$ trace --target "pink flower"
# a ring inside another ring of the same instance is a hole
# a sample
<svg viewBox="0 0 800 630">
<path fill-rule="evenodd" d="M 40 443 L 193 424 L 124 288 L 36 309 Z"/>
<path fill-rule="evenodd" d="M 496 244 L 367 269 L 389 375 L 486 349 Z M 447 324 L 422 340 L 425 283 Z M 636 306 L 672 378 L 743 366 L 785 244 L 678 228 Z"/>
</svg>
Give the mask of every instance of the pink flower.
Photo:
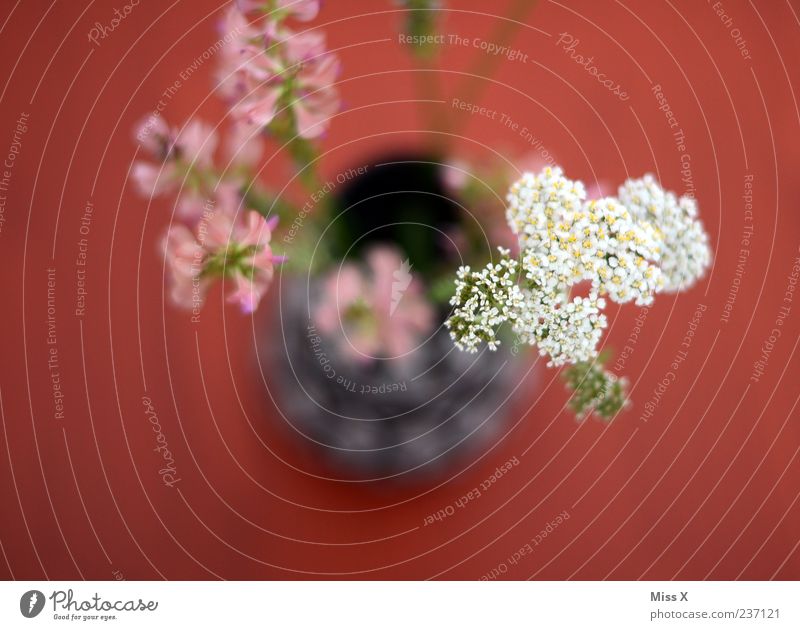
<svg viewBox="0 0 800 630">
<path fill-rule="evenodd" d="M 330 273 L 323 283 L 322 296 L 314 311 L 314 321 L 320 332 L 335 340 L 340 350 L 346 355 L 361 361 L 368 360 L 380 351 L 380 341 L 375 333 L 373 323 L 368 311 L 369 306 L 365 299 L 370 289 L 369 284 L 359 267 L 351 263 L 345 263 L 335 272 Z"/>
<path fill-rule="evenodd" d="M 214 153 L 218 144 L 218 136 L 213 126 L 197 119 L 188 121 L 179 131 L 173 148 L 174 158 L 189 164 L 193 168 L 207 168 L 212 166 Z"/>
<path fill-rule="evenodd" d="M 243 313 L 250 313 L 254 312 L 271 284 L 274 274 L 274 266 L 285 261 L 285 256 L 277 256 L 273 254 L 269 245 L 264 244 L 253 256 L 250 261 L 254 274 L 236 274 L 234 278 L 235 290 L 229 294 L 227 301 L 238 304 Z M 260 218 L 257 213 L 252 213 Z"/>
<path fill-rule="evenodd" d="M 280 94 L 280 87 L 275 85 L 268 85 L 264 84 L 257 87 L 232 107 L 231 112 L 238 119 L 248 124 L 259 128 L 264 127 L 272 121 L 277 112 L 277 105 Z"/>
<path fill-rule="evenodd" d="M 249 23 L 243 13 L 264 7 L 260 3 L 247 0 L 229 11 L 223 26 L 236 34 L 223 50 L 218 82 L 219 92 L 232 101 L 231 114 L 237 120 L 252 126 L 263 127 L 270 125 L 277 115 L 293 116 L 297 133 L 304 138 L 318 137 L 326 130 L 329 118 L 339 110 L 339 96 L 333 85 L 339 72 L 339 60 L 326 51 L 324 34 L 313 31 L 295 34 L 282 26 L 283 9 L 300 18 L 314 18 L 318 9 L 318 2 L 295 1 L 277 2 L 277 17 L 271 17 L 271 12 Z"/>
<path fill-rule="evenodd" d="M 338 60 L 332 57 L 328 57 L 316 64 L 310 65 L 298 74 L 296 98 L 294 105 L 298 135 L 305 138 L 312 138 L 320 136 L 327 130 L 331 119 L 340 108 L 340 99 L 337 90 L 332 85 L 333 80 L 332 76 L 338 73 L 339 65 Z"/>
<path fill-rule="evenodd" d="M 226 139 L 226 153 L 232 165 L 237 166 L 252 167 L 260 160 L 263 154 L 264 146 L 263 138 L 259 130 L 255 130 L 251 127 L 241 124 L 236 124 L 230 129 Z"/>
<path fill-rule="evenodd" d="M 277 57 L 274 50 L 265 53 L 265 47 L 271 39 L 261 33 L 257 44 L 253 43 L 249 36 L 243 39 L 236 38 L 223 49 L 222 60 L 217 74 L 219 91 L 226 98 L 234 102 L 230 112 L 236 120 L 252 125 L 262 127 L 270 123 L 276 113 L 277 103 L 288 75 L 283 74 L 283 65 Z"/>
<path fill-rule="evenodd" d="M 183 225 L 173 226 L 165 239 L 165 255 L 172 282 L 172 299 L 176 304 L 185 308 L 196 309 L 201 306 L 211 279 L 219 277 L 233 283 L 233 289 L 228 296 L 228 301 L 238 304 L 244 313 L 253 313 L 267 290 L 274 274 L 274 265 L 283 262 L 284 258 L 273 254 L 269 243 L 278 218 L 267 221 L 255 211 L 249 211 L 244 219 L 222 207 L 202 217 L 193 233 Z"/>
<path fill-rule="evenodd" d="M 202 278 L 203 262 L 206 254 L 204 248 L 198 242 L 193 233 L 184 225 L 176 225 L 169 230 L 164 240 L 164 251 L 167 268 L 171 278 L 171 299 L 175 304 L 188 309 L 198 309 L 202 306 L 208 286 L 208 279 Z"/>
<path fill-rule="evenodd" d="M 176 170 L 173 164 L 156 165 L 150 162 L 138 161 L 133 166 L 131 172 L 131 178 L 138 192 L 141 196 L 148 197 L 160 195 L 170 190 L 174 187 Z"/>
<path fill-rule="evenodd" d="M 324 32 L 316 31 L 308 31 L 300 33 L 294 33 L 287 30 L 276 32 L 274 39 L 277 45 L 282 46 L 285 51 L 285 55 L 291 64 L 300 64 L 307 63 L 316 58 L 322 57 L 326 53 L 325 38 Z"/>
<path fill-rule="evenodd" d="M 421 284 L 412 277 L 410 261 L 402 259 L 396 250 L 386 247 L 374 249 L 366 256 L 372 271 L 372 304 L 378 319 L 378 335 L 389 356 L 401 356 L 411 351 L 431 328 L 433 321 L 433 311 L 425 298 Z"/>
<path fill-rule="evenodd" d="M 376 356 L 400 357 L 410 352 L 431 329 L 433 322 L 433 310 L 424 297 L 421 285 L 410 273 L 411 266 L 396 250 L 388 247 L 377 247 L 367 254 L 368 274 L 352 263 L 347 263 L 325 279 L 321 298 L 314 311 L 314 320 L 319 331 L 337 341 L 337 345 L 343 353 L 359 361 L 367 361 Z"/>
<path fill-rule="evenodd" d="M 159 115 L 146 120 L 138 126 L 135 136 L 142 144 L 143 148 L 156 163 L 145 161 L 138 161 L 133 165 L 131 176 L 140 194 L 145 196 L 158 195 L 174 190 L 189 173 L 202 171 L 211 167 L 218 140 L 217 135 L 212 126 L 199 120 L 191 120 L 181 129 L 174 128 L 170 129 Z"/>
<path fill-rule="evenodd" d="M 291 104 L 295 113 L 298 134 L 305 138 L 317 137 L 325 132 L 329 124 L 329 120 L 340 108 L 340 98 L 334 84 L 340 72 L 340 63 L 337 57 L 325 51 L 324 35 L 310 32 L 292 36 L 285 40 L 288 60 L 297 70 L 293 84 L 294 91 L 291 95 Z"/>
<path fill-rule="evenodd" d="M 206 248 L 218 252 L 226 252 L 223 273 L 228 277 L 232 277 L 236 287 L 228 297 L 229 302 L 238 303 L 244 313 L 253 313 L 270 284 L 274 274 L 274 264 L 284 262 L 284 257 L 274 255 L 269 244 L 272 233 L 277 223 L 277 217 L 266 220 L 255 211 L 249 211 L 244 222 L 235 220 L 227 213 L 219 212 L 210 220 Z"/>
<path fill-rule="evenodd" d="M 234 216 L 239 212 L 242 202 L 242 198 L 240 194 L 240 183 L 235 180 L 225 180 L 217 183 L 216 187 L 206 196 L 195 190 L 185 189 L 179 197 L 175 206 L 175 214 L 193 225 L 204 217 L 208 220 L 215 212 L 220 212 Z"/>
</svg>

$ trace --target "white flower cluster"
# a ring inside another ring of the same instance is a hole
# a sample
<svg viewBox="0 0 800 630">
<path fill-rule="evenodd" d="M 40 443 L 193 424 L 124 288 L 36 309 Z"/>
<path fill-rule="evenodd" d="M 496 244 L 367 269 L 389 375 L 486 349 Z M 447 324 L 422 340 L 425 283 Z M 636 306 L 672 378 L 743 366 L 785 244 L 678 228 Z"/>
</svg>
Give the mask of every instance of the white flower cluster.
<svg viewBox="0 0 800 630">
<path fill-rule="evenodd" d="M 449 302 L 455 307 L 452 315 L 446 322 L 457 347 L 468 352 L 476 352 L 481 341 L 485 341 L 492 351 L 500 344 L 496 335 L 500 326 L 507 321 L 515 321 L 519 313 L 523 312 L 523 294 L 518 284 L 517 271 L 518 262 L 508 257 L 509 251 L 499 247 L 501 258 L 497 264 L 490 263 L 480 271 L 472 271 L 469 266 L 462 266 L 458 271 L 456 283 L 456 292 Z"/>
<path fill-rule="evenodd" d="M 556 223 L 562 221 L 565 213 L 580 209 L 587 195 L 583 183 L 565 178 L 561 169 L 547 167 L 538 175 L 526 173 L 510 187 L 507 197 L 508 204 L 506 215 L 511 230 L 518 236 L 521 248 L 548 251 L 550 238 L 543 238 Z"/>
<path fill-rule="evenodd" d="M 626 182 L 617 198 L 587 201 L 583 183 L 567 179 L 560 168 L 545 168 L 538 176 L 527 172 L 511 186 L 507 198 L 507 220 L 520 242 L 521 277 L 517 279 L 517 263 L 504 250 L 501 262 L 474 273 L 468 266 L 459 270 L 455 296 L 450 300 L 455 309 L 447 324 L 458 347 L 474 352 L 481 341 L 486 341 L 493 350 L 497 345 L 497 328 L 508 321 L 522 341 L 538 346 L 541 354 L 550 356 L 550 365 L 584 362 L 597 357 L 597 346 L 606 324 L 603 295 L 620 304 L 633 300 L 642 306 L 651 303 L 657 291 L 683 289 L 702 274 L 711 259 L 707 239 L 692 199 L 664 192 L 651 176 Z M 574 286 L 586 280 L 592 285 L 588 297 L 569 297 Z"/>
<path fill-rule="evenodd" d="M 661 273 L 657 265 L 650 261 L 659 259 L 659 242 L 652 227 L 634 222 L 625 207 L 611 199 L 587 202 L 580 210 L 567 213 L 539 236 L 542 245 L 523 251 L 523 265 L 529 279 L 550 291 L 562 291 L 583 280 L 590 281 L 594 289 L 601 294 L 608 294 L 613 301 L 623 303 L 635 299 L 638 304 L 649 304 L 661 282 Z"/>
<path fill-rule="evenodd" d="M 549 366 L 588 360 L 596 356 L 596 347 L 607 324 L 606 316 L 601 313 L 606 301 L 598 296 L 596 292 L 591 292 L 587 298 L 578 296 L 569 300 L 564 292 L 550 293 L 537 289 L 525 290 L 526 300 L 523 310 L 514 323 L 514 331 L 522 341 L 538 346 L 540 355 L 550 355 Z"/>
<path fill-rule="evenodd" d="M 649 173 L 640 179 L 629 179 L 618 189 L 619 201 L 626 206 L 636 220 L 649 222 L 657 231 L 662 241 L 660 266 L 664 279 L 664 291 L 676 292 L 689 288 L 700 278 L 710 264 L 711 254 L 707 235 L 699 218 L 695 200 L 686 196 L 676 198 L 675 194 L 664 190 Z"/>
</svg>

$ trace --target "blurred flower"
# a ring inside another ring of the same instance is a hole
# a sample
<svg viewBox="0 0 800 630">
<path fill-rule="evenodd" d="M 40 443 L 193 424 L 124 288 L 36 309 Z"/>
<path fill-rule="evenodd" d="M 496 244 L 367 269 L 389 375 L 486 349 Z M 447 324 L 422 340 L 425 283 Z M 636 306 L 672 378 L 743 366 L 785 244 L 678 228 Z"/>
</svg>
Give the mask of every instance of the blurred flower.
<svg viewBox="0 0 800 630">
<path fill-rule="evenodd" d="M 260 133 L 252 128 L 241 124 L 234 124 L 226 136 L 225 143 L 225 150 L 231 166 L 253 167 L 261 158 L 264 150 L 264 144 L 263 139 Z"/>
<path fill-rule="evenodd" d="M 619 189 L 619 199 L 638 220 L 651 223 L 658 232 L 662 242 L 660 266 L 665 278 L 665 291 L 676 292 L 690 288 L 704 273 L 711 261 L 711 253 L 706 232 L 698 215 L 696 201 L 688 196 L 677 198 L 674 193 L 664 190 L 658 183 L 653 176 L 649 174 L 640 179 L 629 179 Z"/>
<path fill-rule="evenodd" d="M 159 195 L 176 189 L 183 180 L 190 187 L 194 185 L 204 170 L 212 166 L 214 153 L 218 143 L 218 138 L 213 126 L 197 119 L 191 120 L 181 129 L 175 128 L 170 129 L 160 116 L 153 116 L 140 123 L 136 130 L 135 137 L 146 152 L 156 162 L 140 160 L 134 163 L 131 176 L 140 194 L 147 196 Z"/>
<path fill-rule="evenodd" d="M 367 273 L 354 263 L 346 263 L 324 280 L 322 295 L 314 311 L 315 324 L 320 332 L 338 341 L 338 347 L 345 354 L 362 362 L 377 356 L 399 357 L 411 351 L 432 328 L 434 311 L 425 298 L 421 285 L 410 273 L 410 266 L 394 248 L 376 247 L 367 254 Z"/>
<path fill-rule="evenodd" d="M 172 283 L 171 297 L 178 306 L 197 310 L 203 303 L 206 292 L 213 278 L 224 278 L 235 286 L 228 296 L 228 301 L 238 304 L 244 313 L 250 313 L 255 310 L 274 276 L 274 265 L 283 262 L 285 258 L 273 254 L 269 243 L 278 218 L 266 220 L 256 212 L 250 210 L 243 218 L 224 207 L 207 209 L 193 231 L 182 225 L 172 226 L 164 240 L 164 252 Z"/>
<path fill-rule="evenodd" d="M 276 128 L 283 134 L 296 133 L 305 138 L 317 137 L 327 129 L 327 121 L 339 108 L 339 95 L 333 84 L 339 72 L 339 60 L 326 51 L 324 34 L 313 31 L 294 34 L 283 25 L 283 20 L 290 16 L 303 20 L 314 19 L 320 3 L 301 1 L 272 3 L 240 2 L 230 8 L 221 28 L 235 34 L 223 49 L 217 83 L 221 93 L 232 102 L 231 113 L 237 120 L 259 128 L 269 126 L 280 113 L 282 119 Z M 256 10 L 266 11 L 253 21 L 249 21 L 246 14 Z"/>
<path fill-rule="evenodd" d="M 598 357 L 590 361 L 580 361 L 564 370 L 563 377 L 572 393 L 569 404 L 579 419 L 584 419 L 589 413 L 594 413 L 606 420 L 610 420 L 621 410 L 631 404 L 626 395 L 628 382 L 626 378 L 618 378 L 614 373 L 604 369 L 603 365 L 606 359 L 601 352 Z"/>
<path fill-rule="evenodd" d="M 294 80 L 290 98 L 296 119 L 297 134 L 305 138 L 315 138 L 327 131 L 329 119 L 338 111 L 340 104 L 338 92 L 333 85 L 340 71 L 340 64 L 338 58 L 318 50 L 325 41 L 320 34 L 316 42 L 309 37 L 313 33 L 294 36 L 301 42 L 295 42 L 289 48 L 292 52 L 290 58 L 298 68 Z"/>
<path fill-rule="evenodd" d="M 199 309 L 202 305 L 209 282 L 209 278 L 204 278 L 202 274 L 205 251 L 203 247 L 189 228 L 180 224 L 172 227 L 168 232 L 164 240 L 164 248 L 166 263 L 171 282 L 171 299 L 176 305 L 189 309 Z"/>
</svg>

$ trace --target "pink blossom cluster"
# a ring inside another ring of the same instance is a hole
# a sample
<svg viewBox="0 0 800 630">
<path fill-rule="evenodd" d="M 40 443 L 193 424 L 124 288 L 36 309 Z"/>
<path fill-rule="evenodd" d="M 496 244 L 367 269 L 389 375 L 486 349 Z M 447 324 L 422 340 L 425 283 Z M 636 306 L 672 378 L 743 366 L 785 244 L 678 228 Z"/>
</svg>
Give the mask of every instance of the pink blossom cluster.
<svg viewBox="0 0 800 630">
<path fill-rule="evenodd" d="M 278 217 L 267 221 L 257 212 L 247 211 L 240 191 L 246 182 L 245 173 L 261 156 L 260 140 L 251 134 L 242 133 L 242 128 L 228 135 L 224 152 L 226 165 L 223 176 L 214 163 L 220 139 L 212 126 L 200 120 L 191 120 L 181 129 L 169 127 L 162 117 L 154 115 L 141 123 L 135 134 L 148 160 L 139 160 L 133 165 L 132 178 L 139 193 L 147 197 L 177 195 L 175 207 L 176 222 L 170 226 L 163 240 L 163 251 L 171 282 L 171 296 L 174 303 L 187 309 L 199 309 L 203 304 L 208 287 L 215 278 L 224 278 L 234 285 L 228 300 L 238 304 L 244 312 L 253 312 L 270 284 L 276 264 L 284 259 L 271 253 L 270 240 Z"/>
<path fill-rule="evenodd" d="M 167 264 L 172 280 L 171 297 L 177 304 L 195 309 L 202 305 L 208 287 L 213 278 L 220 277 L 233 284 L 227 300 L 236 303 L 246 313 L 254 312 L 272 280 L 275 264 L 282 262 L 284 257 L 273 255 L 270 245 L 271 236 L 277 222 L 277 216 L 267 221 L 255 211 L 248 211 L 242 220 L 231 208 L 221 207 L 203 217 L 194 231 L 183 225 L 174 226 L 167 234 L 164 240 L 164 248 Z"/>
<path fill-rule="evenodd" d="M 218 74 L 219 91 L 231 102 L 231 115 L 237 120 L 259 128 L 271 125 L 289 138 L 295 134 L 308 139 L 320 136 L 326 131 L 331 117 L 339 110 L 340 99 L 334 84 L 340 69 L 339 59 L 325 49 L 325 35 L 317 31 L 292 32 L 284 22 L 289 17 L 303 22 L 313 19 L 319 10 L 319 0 L 238 0 L 227 10 L 220 29 L 228 36 L 228 42 L 220 53 L 222 61 Z"/>
<path fill-rule="evenodd" d="M 411 352 L 431 330 L 435 314 L 425 295 L 421 283 L 412 276 L 409 261 L 404 261 L 397 249 L 387 246 L 376 246 L 366 256 L 366 269 L 353 263 L 345 263 L 338 269 L 331 272 L 324 280 L 319 301 L 314 311 L 314 319 L 317 329 L 329 338 L 338 341 L 338 352 L 364 363 L 376 357 L 399 358 Z"/>
<path fill-rule="evenodd" d="M 296 135 L 309 140 L 322 134 L 339 106 L 339 96 L 333 84 L 339 71 L 339 60 L 325 50 L 324 35 L 314 31 L 294 33 L 285 25 L 288 18 L 304 22 L 316 18 L 320 0 L 234 0 L 221 21 L 225 44 L 219 52 L 218 89 L 230 102 L 230 123 L 222 137 L 214 126 L 194 118 L 181 127 L 171 127 L 158 112 L 138 125 L 135 135 L 143 157 L 135 162 L 130 176 L 138 192 L 145 197 L 171 196 L 175 199 L 174 218 L 162 242 L 165 261 L 171 280 L 171 297 L 177 305 L 195 310 L 201 307 L 210 284 L 217 278 L 232 286 L 228 300 L 237 303 L 245 313 L 254 311 L 274 276 L 274 266 L 285 258 L 273 254 L 270 243 L 278 216 L 267 219 L 249 208 L 242 191 L 251 189 L 253 168 L 262 157 L 264 131 L 287 141 Z"/>
</svg>

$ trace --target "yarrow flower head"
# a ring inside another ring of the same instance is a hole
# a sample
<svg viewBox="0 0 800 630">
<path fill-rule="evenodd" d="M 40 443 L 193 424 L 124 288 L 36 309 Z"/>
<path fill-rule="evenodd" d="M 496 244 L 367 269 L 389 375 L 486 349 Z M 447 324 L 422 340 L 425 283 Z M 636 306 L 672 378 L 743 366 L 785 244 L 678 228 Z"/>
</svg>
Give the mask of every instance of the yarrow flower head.
<svg viewBox="0 0 800 630">
<path fill-rule="evenodd" d="M 650 303 L 661 282 L 659 269 L 654 263 L 659 257 L 659 242 L 655 230 L 646 223 L 634 220 L 626 208 L 616 200 L 584 201 L 585 193 L 583 184 L 566 179 L 559 168 L 546 168 L 538 177 L 527 173 L 511 187 L 507 198 L 509 226 L 519 235 L 523 258 L 523 267 L 531 281 L 548 291 L 564 291 L 581 281 L 588 280 L 599 294 L 606 294 L 619 304 L 633 299 L 640 304 Z"/>
<path fill-rule="evenodd" d="M 618 190 L 619 199 L 639 221 L 650 223 L 658 233 L 661 243 L 660 267 L 664 278 L 663 289 L 672 293 L 689 288 L 702 276 L 710 264 L 711 252 L 708 243 L 708 237 L 698 216 L 697 205 L 693 198 L 686 196 L 677 197 L 674 193 L 664 190 L 649 173 L 640 179 L 629 179 Z"/>
<path fill-rule="evenodd" d="M 459 267 L 456 283 L 456 291 L 450 302 L 454 309 L 446 324 L 457 347 L 468 352 L 476 352 L 480 342 L 486 342 L 493 351 L 500 343 L 497 337 L 498 330 L 503 323 L 516 320 L 524 304 L 524 297 L 517 282 L 518 264 L 516 260 L 509 258 L 509 251 L 499 248 L 501 257 L 498 263 L 491 263 L 479 271 L 474 271 L 468 266 Z"/>
<path fill-rule="evenodd" d="M 692 199 L 664 192 L 651 176 L 629 181 L 619 190 L 619 198 L 587 199 L 583 183 L 566 178 L 560 168 L 547 167 L 537 175 L 526 173 L 510 187 L 507 198 L 506 220 L 519 241 L 520 261 L 509 259 L 506 250 L 499 265 L 490 264 L 477 273 L 466 267 L 458 269 L 453 314 L 446 323 L 458 348 L 474 352 L 484 340 L 492 350 L 496 349 L 498 328 L 508 321 L 519 340 L 538 347 L 541 355 L 549 356 L 549 366 L 571 365 L 567 380 L 575 392 L 572 405 L 582 414 L 592 410 L 608 419 L 625 404 L 624 381 L 600 369 L 598 346 L 607 321 L 603 312 L 606 296 L 617 304 L 633 301 L 641 305 L 650 304 L 659 290 L 677 291 L 689 285 L 703 273 L 710 260 L 709 244 Z M 589 282 L 588 296 L 576 296 L 576 285 Z"/>
<path fill-rule="evenodd" d="M 582 183 L 565 178 L 560 168 L 547 167 L 538 175 L 526 173 L 512 185 L 508 193 L 506 217 L 513 233 L 518 234 L 521 249 L 548 250 L 549 246 L 548 230 L 553 229 L 557 223 L 563 221 L 567 213 L 580 209 L 586 197 L 585 189 Z"/>
<path fill-rule="evenodd" d="M 607 325 L 606 316 L 601 314 L 606 302 L 593 291 L 587 297 L 576 296 L 570 300 L 565 293 L 550 293 L 537 289 L 525 290 L 526 300 L 514 324 L 514 331 L 523 342 L 537 346 L 542 356 L 550 355 L 548 366 L 557 366 L 589 360 L 597 356 L 597 347 L 603 331 Z"/>
<path fill-rule="evenodd" d="M 570 407 L 575 411 L 578 419 L 583 419 L 591 413 L 595 413 L 603 419 L 611 419 L 622 409 L 631 404 L 626 395 L 628 382 L 626 378 L 617 376 L 603 367 L 607 358 L 603 352 L 596 359 L 589 361 L 580 361 L 564 370 L 563 377 L 568 387 L 573 393 L 569 402 Z"/>
</svg>

